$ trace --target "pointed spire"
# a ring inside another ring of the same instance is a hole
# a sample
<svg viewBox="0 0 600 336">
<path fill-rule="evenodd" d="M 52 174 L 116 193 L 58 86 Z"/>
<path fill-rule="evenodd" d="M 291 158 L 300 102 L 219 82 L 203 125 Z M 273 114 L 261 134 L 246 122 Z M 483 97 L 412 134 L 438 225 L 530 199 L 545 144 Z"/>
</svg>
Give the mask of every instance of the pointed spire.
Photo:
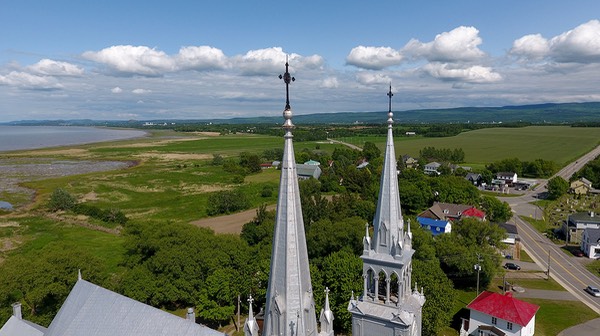
<svg viewBox="0 0 600 336">
<path fill-rule="evenodd" d="M 386 94 L 389 98 L 388 125 L 388 130 L 385 154 L 380 184 L 380 189 L 376 211 L 373 223 L 374 229 L 374 233 L 372 243 L 372 248 L 377 253 L 392 255 L 400 255 L 402 251 L 402 246 L 403 228 L 404 224 L 401 212 L 398 184 L 398 175 L 395 151 L 394 147 L 392 126 L 393 122 L 393 114 L 391 108 L 392 89 L 390 84 L 389 92 Z M 391 237 L 398 237 L 396 240 Z"/>
<path fill-rule="evenodd" d="M 326 286 L 325 293 L 326 297 L 325 298 L 325 302 L 324 307 L 321 311 L 320 318 L 320 324 L 321 330 L 318 336 L 333 336 L 334 334 L 333 327 L 333 323 L 334 317 L 333 313 L 330 309 L 329 298 L 329 294 L 330 290 Z"/>
<path fill-rule="evenodd" d="M 254 300 L 253 299 L 251 295 L 250 295 L 248 299 L 249 305 L 249 312 L 248 317 L 244 325 L 244 335 L 247 336 L 258 336 L 259 327 L 254 317 L 253 312 L 252 304 Z"/>
<path fill-rule="evenodd" d="M 290 323 L 294 322 L 294 335 L 300 336 L 314 334 L 317 329 L 316 317 L 312 292 L 308 257 L 295 160 L 292 138 L 292 113 L 289 98 L 289 84 L 296 79 L 289 74 L 289 65 L 286 60 L 286 73 L 278 77 L 284 80 L 286 87 L 286 104 L 283 116 L 285 120 L 283 127 L 285 131 L 284 140 L 284 152 L 281 167 L 281 173 L 272 248 L 271 262 L 267 292 L 265 318 L 263 335 L 288 335 L 292 328 Z"/>
</svg>

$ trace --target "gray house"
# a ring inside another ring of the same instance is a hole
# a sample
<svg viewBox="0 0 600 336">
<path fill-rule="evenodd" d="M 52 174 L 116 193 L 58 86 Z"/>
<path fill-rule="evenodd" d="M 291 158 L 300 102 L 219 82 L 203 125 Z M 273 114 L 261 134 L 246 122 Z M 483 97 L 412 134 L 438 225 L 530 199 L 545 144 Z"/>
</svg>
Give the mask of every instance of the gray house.
<svg viewBox="0 0 600 336">
<path fill-rule="evenodd" d="M 567 220 L 563 224 L 562 231 L 568 239 L 569 242 L 580 243 L 584 229 L 600 229 L 600 217 L 593 211 L 588 212 L 580 212 L 569 215 Z"/>
<path fill-rule="evenodd" d="M 319 179 L 320 176 L 322 172 L 321 168 L 317 165 L 307 164 L 297 164 L 296 166 L 296 170 L 298 177 L 298 179 L 303 180 L 311 178 Z"/>
</svg>

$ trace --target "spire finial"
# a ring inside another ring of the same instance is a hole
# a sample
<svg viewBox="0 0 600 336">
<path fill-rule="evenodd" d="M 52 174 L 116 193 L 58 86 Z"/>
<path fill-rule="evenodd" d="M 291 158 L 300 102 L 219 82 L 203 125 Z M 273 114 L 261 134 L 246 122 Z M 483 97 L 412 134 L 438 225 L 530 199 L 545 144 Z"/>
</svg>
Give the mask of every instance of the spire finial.
<svg viewBox="0 0 600 336">
<path fill-rule="evenodd" d="M 290 110 L 291 109 L 289 99 L 289 84 L 293 81 L 295 81 L 295 77 L 292 77 L 289 72 L 289 68 L 288 57 L 286 54 L 286 62 L 285 64 L 286 68 L 286 72 L 282 75 L 280 74 L 278 78 L 283 79 L 286 85 L 286 104 L 285 108 L 286 110 Z"/>
<path fill-rule="evenodd" d="M 387 121 L 390 128 L 393 123 L 393 114 L 391 108 L 391 104 L 393 93 L 392 94 L 391 81 L 389 87 L 389 93 L 388 91 L 387 95 L 389 98 L 389 104 L 388 117 L 388 121 Z"/>
<path fill-rule="evenodd" d="M 78 280 L 82 280 L 82 278 L 81 269 L 78 269 Z"/>
</svg>

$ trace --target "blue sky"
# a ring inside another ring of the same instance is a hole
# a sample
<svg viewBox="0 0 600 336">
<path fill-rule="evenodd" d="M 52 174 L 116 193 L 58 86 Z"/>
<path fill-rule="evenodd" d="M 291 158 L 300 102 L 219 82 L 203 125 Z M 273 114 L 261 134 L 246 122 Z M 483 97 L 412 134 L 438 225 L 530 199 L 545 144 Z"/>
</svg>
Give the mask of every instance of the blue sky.
<svg viewBox="0 0 600 336">
<path fill-rule="evenodd" d="M 552 102 L 600 101 L 600 0 L 559 1 L 555 0 L 455 1 L 248 1 L 166 1 L 0 0 L 0 121 L 28 119 L 195 119 L 279 115 L 285 104 L 285 88 L 277 76 L 284 71 L 285 57 L 289 57 L 291 71 L 297 80 L 291 86 L 291 104 L 295 114 L 349 111 L 382 111 L 387 109 L 387 87 L 391 81 L 394 93 L 393 110 L 466 106 L 497 106 Z"/>
</svg>

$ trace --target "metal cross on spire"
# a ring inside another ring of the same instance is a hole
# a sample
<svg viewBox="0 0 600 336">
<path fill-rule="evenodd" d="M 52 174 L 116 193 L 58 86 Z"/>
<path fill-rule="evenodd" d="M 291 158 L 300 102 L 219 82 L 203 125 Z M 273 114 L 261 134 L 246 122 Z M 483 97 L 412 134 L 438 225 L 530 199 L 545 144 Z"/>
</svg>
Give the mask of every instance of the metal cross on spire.
<svg viewBox="0 0 600 336">
<path fill-rule="evenodd" d="M 282 75 L 280 74 L 278 78 L 283 79 L 286 85 L 286 103 L 285 110 L 290 110 L 291 108 L 289 100 L 289 84 L 293 81 L 295 81 L 295 77 L 292 77 L 289 72 L 288 67 L 289 66 L 288 62 L 288 58 L 286 55 L 286 62 L 285 64 L 286 68 L 286 72 Z"/>
<path fill-rule="evenodd" d="M 388 127 L 392 127 L 391 126 L 393 123 L 393 114 L 391 108 L 391 103 L 393 94 L 392 91 L 391 84 L 390 82 L 389 91 L 387 94 L 387 95 L 389 98 L 389 103 L 388 118 L 387 123 L 388 121 Z"/>
</svg>

